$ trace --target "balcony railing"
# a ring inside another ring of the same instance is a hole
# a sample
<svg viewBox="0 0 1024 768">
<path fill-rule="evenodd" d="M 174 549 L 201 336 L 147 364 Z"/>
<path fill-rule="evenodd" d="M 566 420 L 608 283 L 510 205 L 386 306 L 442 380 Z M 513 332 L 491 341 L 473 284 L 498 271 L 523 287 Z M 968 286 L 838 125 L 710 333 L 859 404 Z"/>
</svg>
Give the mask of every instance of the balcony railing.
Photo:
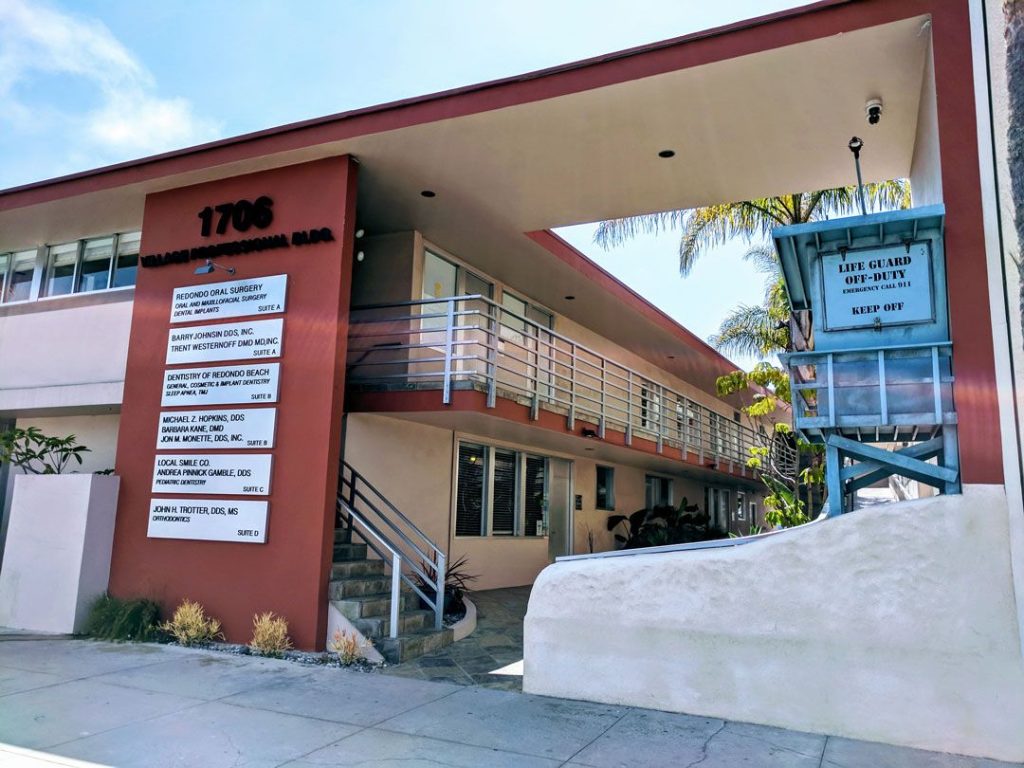
<svg viewBox="0 0 1024 768">
<path fill-rule="evenodd" d="M 475 389 L 486 393 L 488 407 L 494 407 L 497 396 L 512 398 L 529 406 L 534 419 L 542 409 L 565 415 L 568 429 L 574 430 L 577 419 L 596 425 L 596 437 L 603 438 L 608 428 L 623 433 L 628 446 L 636 436 L 655 442 L 658 452 L 679 451 L 681 459 L 695 453 L 701 463 L 728 464 L 730 469 L 745 472 L 750 447 L 763 445 L 757 432 L 699 404 L 661 382 L 644 375 L 480 295 L 464 296 L 355 307 L 351 310 L 347 381 L 351 387 L 374 389 L 441 389 L 443 404 L 450 404 L 453 389 Z"/>
<path fill-rule="evenodd" d="M 942 343 L 858 349 L 829 352 L 801 352 L 782 356 L 790 372 L 793 402 L 794 426 L 813 439 L 822 439 L 822 430 L 837 431 L 860 440 L 880 442 L 917 441 L 932 438 L 944 424 L 957 424 L 952 395 L 953 381 L 951 343 Z"/>
</svg>

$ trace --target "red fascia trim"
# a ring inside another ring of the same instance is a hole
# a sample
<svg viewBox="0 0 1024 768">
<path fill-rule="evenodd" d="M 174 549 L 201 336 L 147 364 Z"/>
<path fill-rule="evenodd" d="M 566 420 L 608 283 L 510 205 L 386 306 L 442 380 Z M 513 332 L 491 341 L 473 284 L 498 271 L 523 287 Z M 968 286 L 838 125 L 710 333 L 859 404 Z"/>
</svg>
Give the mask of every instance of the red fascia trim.
<svg viewBox="0 0 1024 768">
<path fill-rule="evenodd" d="M 738 367 L 693 333 L 668 315 L 556 234 L 547 229 L 524 233 L 532 240 L 543 247 L 557 258 L 652 322 L 678 337 L 685 345 L 704 357 L 724 375 L 735 371 Z"/>
<path fill-rule="evenodd" d="M 8 210 L 152 179 L 306 147 L 555 97 L 776 48 L 927 12 L 929 3 L 918 0 L 903 0 L 880 10 L 878 4 L 854 0 L 823 0 L 812 4 L 573 63 L 516 76 L 290 124 L 0 191 L 0 211 Z M 856 3 L 866 10 L 856 17 L 824 13 Z"/>
<path fill-rule="evenodd" d="M 565 416 L 541 409 L 536 420 L 531 418 L 529 407 L 499 396 L 493 408 L 486 407 L 486 394 L 473 390 L 459 390 L 451 392 L 451 405 L 442 405 L 439 390 L 419 390 L 403 392 L 350 392 L 347 397 L 346 412 L 384 413 L 449 412 L 476 412 L 495 418 L 563 434 L 581 435 L 583 427 L 597 428 L 598 424 L 577 418 L 577 431 L 568 431 Z M 653 456 L 678 460 L 681 464 L 710 471 L 755 485 L 757 479 L 743 474 L 744 466 L 732 464 L 729 469 L 712 468 L 700 463 L 698 455 L 691 452 L 676 454 L 674 448 L 658 453 L 655 441 L 634 436 L 630 445 L 626 444 L 626 433 L 606 428 L 605 438 L 599 442 L 619 447 L 624 447 Z"/>
</svg>

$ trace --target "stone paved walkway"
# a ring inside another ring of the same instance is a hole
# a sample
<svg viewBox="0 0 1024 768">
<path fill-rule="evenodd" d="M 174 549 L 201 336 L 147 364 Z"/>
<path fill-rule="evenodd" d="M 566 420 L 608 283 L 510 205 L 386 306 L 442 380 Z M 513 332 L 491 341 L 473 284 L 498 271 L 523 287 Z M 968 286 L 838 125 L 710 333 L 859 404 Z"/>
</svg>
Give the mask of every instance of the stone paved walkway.
<svg viewBox="0 0 1024 768">
<path fill-rule="evenodd" d="M 159 645 L 0 637 L 0 766 L 22 768 L 95 765 L 122 768 L 318 768 L 326 766 L 457 766 L 461 768 L 568 766 L 599 768 L 687 768 L 1009 768 L 1005 763 L 938 754 L 701 717 L 571 701 L 295 663 Z"/>
<path fill-rule="evenodd" d="M 522 691 L 523 623 L 531 587 L 525 586 L 505 589 L 473 592 L 470 597 L 478 612 L 478 626 L 470 636 L 439 651 L 386 669 L 383 674 L 414 679 L 477 686 L 501 690 Z"/>
</svg>

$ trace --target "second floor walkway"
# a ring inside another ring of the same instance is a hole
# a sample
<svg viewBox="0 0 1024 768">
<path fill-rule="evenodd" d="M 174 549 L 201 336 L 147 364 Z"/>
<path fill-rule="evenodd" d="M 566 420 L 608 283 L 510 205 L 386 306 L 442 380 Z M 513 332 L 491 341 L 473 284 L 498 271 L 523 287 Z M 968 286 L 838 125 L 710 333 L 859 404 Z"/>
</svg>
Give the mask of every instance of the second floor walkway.
<svg viewBox="0 0 1024 768">
<path fill-rule="evenodd" d="M 751 448 L 765 445 L 764 436 L 738 420 L 738 411 L 725 415 L 732 407 L 723 402 L 721 412 L 703 405 L 674 388 L 665 380 L 646 375 L 478 294 L 353 307 L 351 315 L 347 382 L 351 392 L 438 390 L 438 408 L 451 404 L 454 391 L 473 390 L 486 394 L 486 408 L 494 408 L 500 397 L 525 405 L 535 421 L 543 410 L 563 415 L 566 430 L 604 441 L 614 431 L 628 447 L 638 438 L 653 444 L 658 454 L 752 478 L 753 472 L 746 466 Z"/>
</svg>

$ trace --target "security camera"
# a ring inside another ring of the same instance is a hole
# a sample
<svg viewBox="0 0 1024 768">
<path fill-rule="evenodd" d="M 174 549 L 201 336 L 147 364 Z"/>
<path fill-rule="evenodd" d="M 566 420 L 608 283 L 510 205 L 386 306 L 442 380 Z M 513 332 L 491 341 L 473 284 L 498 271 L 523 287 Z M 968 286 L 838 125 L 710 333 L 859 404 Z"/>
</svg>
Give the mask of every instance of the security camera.
<svg viewBox="0 0 1024 768">
<path fill-rule="evenodd" d="M 883 101 L 879 98 L 872 98 L 866 102 L 865 111 L 867 122 L 871 125 L 876 125 L 881 119 L 883 107 Z"/>
</svg>

